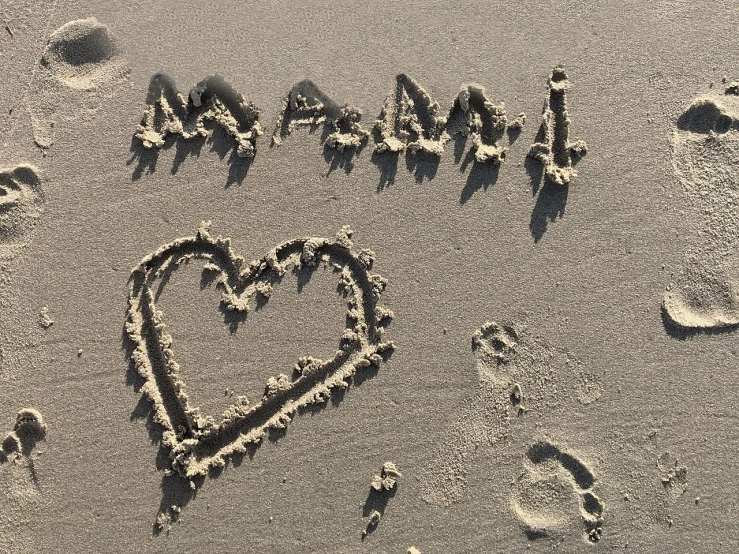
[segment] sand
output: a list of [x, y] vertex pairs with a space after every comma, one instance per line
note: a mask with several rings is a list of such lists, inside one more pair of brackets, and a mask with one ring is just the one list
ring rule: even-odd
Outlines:
[[734, 43], [739, 14], [731, 4], [712, 0], [592, 3], [573, 0], [487, 4], [314, 2], [254, 4], [63, 2], [20, 0], [0, 7], [0, 424], [0, 552], [723, 552], [736, 552], [737, 494], [734, 361], [739, 329], [739, 170], [739, 55]]

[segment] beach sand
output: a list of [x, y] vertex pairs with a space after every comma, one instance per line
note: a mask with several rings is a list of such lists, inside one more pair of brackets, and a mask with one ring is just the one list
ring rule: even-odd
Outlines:
[[733, 527], [738, 516], [734, 370], [739, 320], [736, 255], [739, 178], [739, 54], [734, 43], [739, 14], [729, 3], [709, 1], [443, 3], [276, 2], [244, 7], [238, 3], [41, 1], [21, 0], [0, 6], [0, 440], [0, 552], [13, 552], [731, 552], [739, 550]]

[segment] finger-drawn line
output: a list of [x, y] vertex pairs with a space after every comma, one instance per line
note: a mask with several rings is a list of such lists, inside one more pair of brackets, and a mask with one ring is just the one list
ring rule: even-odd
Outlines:
[[293, 130], [295, 126], [308, 126], [313, 130], [322, 124], [327, 128], [323, 141], [328, 147], [343, 151], [347, 148], [358, 148], [371, 134], [361, 126], [360, 122], [362, 113], [360, 109], [348, 105], [340, 106], [318, 88], [316, 84], [309, 80], [303, 80], [293, 86], [288, 94], [282, 101], [282, 107], [272, 135], [272, 145], [280, 145]]
[[[358, 369], [379, 365], [394, 350], [394, 344], [383, 339], [384, 330], [393, 314], [377, 304], [387, 282], [382, 276], [369, 273], [375, 255], [371, 250], [352, 251], [351, 229], [344, 226], [335, 239], [312, 237], [292, 240], [281, 244], [260, 259], [248, 264], [231, 249], [230, 240], [210, 235], [208, 222], [202, 224], [195, 236], [175, 240], [143, 259], [132, 272], [130, 280], [129, 305], [125, 330], [133, 346], [130, 357], [137, 372], [144, 378], [143, 393], [153, 404], [156, 422], [163, 427], [162, 443], [171, 458], [170, 471], [190, 479], [206, 475], [210, 469], [224, 466], [229, 456], [244, 453], [249, 445], [259, 445], [269, 430], [285, 428], [299, 409], [328, 401], [333, 389], [346, 389]], [[325, 361], [309, 357], [301, 358], [293, 369], [293, 376], [282, 374], [268, 378], [262, 399], [253, 406], [242, 396], [222, 414], [220, 421], [203, 414], [189, 402], [186, 386], [175, 358], [173, 340], [166, 330], [163, 313], [157, 308], [156, 301], [166, 287], [167, 276], [181, 264], [197, 259], [205, 261], [204, 270], [216, 274], [216, 284], [222, 292], [221, 304], [227, 312], [246, 317], [252, 303], [260, 296], [269, 295], [289, 268], [327, 266], [339, 273], [339, 286], [347, 300], [347, 324], [333, 359]]]
[[550, 182], [563, 186], [568, 185], [577, 174], [573, 165], [573, 160], [585, 155], [587, 148], [585, 141], [581, 140], [569, 143], [569, 131], [570, 119], [566, 102], [566, 91], [571, 87], [563, 67], [557, 66], [553, 71], [548, 81], [548, 94], [543, 113], [542, 120], [543, 141], [534, 143], [531, 147], [529, 155], [543, 163], [545, 176]]
[[168, 135], [180, 135], [185, 139], [209, 136], [210, 132], [205, 125], [210, 120], [225, 130], [237, 144], [237, 156], [244, 158], [253, 158], [256, 152], [256, 139], [264, 133], [259, 122], [259, 110], [217, 75], [206, 78], [192, 88], [186, 98], [178, 92], [173, 80], [164, 74], [156, 74], [151, 79], [147, 100], [148, 107], [134, 136], [139, 139], [145, 148], [162, 148]]

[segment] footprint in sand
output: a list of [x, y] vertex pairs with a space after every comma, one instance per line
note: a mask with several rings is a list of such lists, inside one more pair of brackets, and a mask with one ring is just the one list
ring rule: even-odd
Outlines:
[[656, 464], [656, 468], [669, 503], [673, 503], [687, 492], [688, 488], [687, 482], [688, 470], [686, 466], [679, 464], [679, 461], [668, 452], [664, 452], [659, 457]]
[[[43, 211], [43, 192], [41, 186], [41, 180], [35, 168], [29, 165], [19, 165], [11, 168], [0, 168], [0, 285], [8, 285], [10, 278], [10, 263], [18, 253], [29, 241], [31, 233]], [[6, 330], [0, 329], [0, 381], [8, 378], [4, 365], [4, 352], [10, 342], [18, 342]]]
[[739, 205], [739, 98], [730, 86], [724, 91], [714, 91], [695, 99], [679, 118], [671, 137], [674, 172], [685, 193], [690, 236], [683, 267], [665, 292], [662, 307], [666, 324], [685, 330], [700, 331], [736, 328], [739, 324], [739, 287], [736, 281], [739, 258], [737, 254]]
[[[99, 98], [112, 96], [112, 86], [128, 76], [129, 70], [120, 54], [120, 49], [108, 27], [93, 17], [67, 22], [52, 33], [40, 60], [32, 88], [35, 92], [29, 107], [35, 143], [45, 151], [54, 143], [55, 118], [76, 119], [82, 111], [88, 112], [98, 109], [100, 105]], [[67, 94], [71, 91], [75, 93], [82, 91], [96, 91], [95, 95]]]
[[0, 463], [12, 462], [21, 457], [28, 457], [38, 441], [44, 438], [46, 430], [46, 426], [41, 415], [37, 410], [30, 408], [24, 408], [18, 412], [13, 430], [4, 438], [0, 448]]
[[586, 369], [580, 361], [567, 351], [554, 348], [538, 338], [531, 337], [524, 326], [488, 322], [472, 335], [472, 349], [475, 355], [479, 386], [477, 394], [465, 402], [461, 415], [446, 433], [439, 451], [423, 480], [423, 499], [435, 505], [449, 505], [462, 500], [467, 482], [466, 475], [471, 461], [480, 447], [509, 444], [519, 424], [527, 420], [538, 422], [543, 416], [555, 413], [574, 402], [588, 405], [600, 396], [601, 390], [597, 380]]
[[550, 531], [566, 529], [573, 521], [572, 515], [578, 513], [585, 528], [585, 534], [590, 541], [597, 542], [601, 537], [603, 521], [603, 504], [593, 490], [595, 478], [591, 470], [575, 456], [546, 441], [539, 441], [528, 448], [524, 462], [524, 471], [516, 480], [512, 491], [511, 502], [512, 509], [525, 526], [525, 533], [532, 538], [548, 535]]
[[37, 443], [45, 438], [46, 426], [40, 413], [33, 408], [24, 408], [18, 412], [13, 431], [7, 434], [0, 446], [0, 488], [3, 492], [0, 514], [0, 544], [28, 548], [28, 552], [33, 550], [29, 545], [33, 537], [20, 536], [29, 531], [20, 522], [27, 522], [32, 515], [35, 507], [39, 504], [39, 482], [34, 463], [34, 449]]
[[39, 177], [35, 168], [29, 165], [19, 165], [13, 168], [0, 169], [0, 271], [10, 261], [24, 244], [23, 240], [35, 225], [42, 211], [43, 196]]
[[120, 65], [119, 52], [114, 38], [107, 27], [99, 22], [94, 17], [73, 21], [65, 24], [51, 34], [48, 44], [41, 59], [41, 64], [51, 72], [60, 81], [66, 85], [74, 88], [87, 89], [99, 82], [110, 78], [111, 70]]

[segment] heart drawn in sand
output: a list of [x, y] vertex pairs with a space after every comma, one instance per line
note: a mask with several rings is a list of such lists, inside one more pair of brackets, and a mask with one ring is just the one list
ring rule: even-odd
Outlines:
[[[298, 410], [309, 405], [326, 403], [333, 388], [346, 389], [358, 369], [379, 364], [394, 348], [393, 343], [382, 340], [385, 327], [392, 317], [391, 312], [376, 305], [387, 283], [381, 276], [369, 273], [375, 255], [369, 249], [354, 253], [350, 228], [343, 227], [334, 239], [304, 238], [284, 242], [260, 259], [248, 264], [231, 249], [229, 239], [210, 236], [209, 222], [202, 224], [195, 236], [175, 240], [145, 258], [133, 269], [129, 284], [129, 305], [125, 330], [132, 343], [131, 360], [137, 371], [145, 380], [141, 390], [153, 403], [155, 421], [163, 427], [162, 443], [169, 453], [172, 471], [190, 479], [206, 475], [211, 468], [224, 466], [230, 455], [245, 452], [249, 444], [259, 444], [270, 429], [284, 429]], [[268, 297], [289, 269], [326, 265], [338, 273], [338, 285], [347, 300], [347, 326], [340, 338], [340, 345], [331, 361], [302, 357], [295, 366], [291, 376], [280, 374], [268, 379], [263, 397], [252, 406], [242, 396], [220, 416], [220, 422], [190, 404], [180, 369], [175, 357], [172, 338], [165, 329], [164, 314], [156, 307], [156, 300], [166, 284], [167, 277], [182, 264], [197, 259], [205, 261], [203, 270], [216, 274], [216, 284], [222, 292], [221, 303], [224, 308], [245, 316], [258, 296]]]

